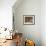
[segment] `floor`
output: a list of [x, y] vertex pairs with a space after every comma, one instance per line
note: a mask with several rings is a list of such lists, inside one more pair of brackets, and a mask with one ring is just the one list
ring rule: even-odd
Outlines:
[[16, 46], [15, 41], [15, 39], [11, 40], [5, 40], [7, 41], [1, 44], [3, 45], [0, 45], [1, 46]]

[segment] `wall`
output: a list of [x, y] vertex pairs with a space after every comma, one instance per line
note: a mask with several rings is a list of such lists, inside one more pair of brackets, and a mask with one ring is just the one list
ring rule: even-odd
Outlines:
[[41, 3], [41, 36], [42, 46], [46, 46], [46, 0], [42, 0]]
[[[23, 37], [29, 39], [34, 40], [36, 45], [37, 46], [41, 46], [41, 1], [39, 0], [23, 0], [20, 4], [20, 5], [16, 7], [16, 4], [15, 6], [14, 4], [15, 7], [13, 7], [14, 16], [15, 18], [14, 17], [15, 21], [14, 24], [15, 22], [15, 30], [18, 30], [18, 32], [22, 32], [23, 33]], [[35, 15], [35, 25], [23, 25], [23, 15]], [[18, 0], [18, 2], [19, 2], [19, 1]]]
[[15, 0], [0, 0], [0, 27], [6, 27], [10, 29], [12, 28], [12, 8], [13, 4], [17, 1]]

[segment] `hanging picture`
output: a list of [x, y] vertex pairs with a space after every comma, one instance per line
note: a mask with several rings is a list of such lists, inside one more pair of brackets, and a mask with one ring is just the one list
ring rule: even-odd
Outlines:
[[23, 24], [30, 25], [34, 25], [35, 23], [35, 15], [23, 15]]

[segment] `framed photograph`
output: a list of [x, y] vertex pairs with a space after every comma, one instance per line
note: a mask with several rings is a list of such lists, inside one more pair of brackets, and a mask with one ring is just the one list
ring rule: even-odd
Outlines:
[[23, 15], [23, 24], [28, 25], [34, 25], [35, 23], [35, 15]]

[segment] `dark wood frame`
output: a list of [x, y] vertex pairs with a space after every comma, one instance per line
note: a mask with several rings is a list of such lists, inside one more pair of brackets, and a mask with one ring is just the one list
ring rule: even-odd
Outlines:
[[[35, 15], [23, 15], [23, 24], [26, 25], [34, 25], [35, 24]], [[24, 23], [24, 17], [28, 17], [26, 16], [30, 17], [28, 16], [33, 17], [34, 17], [33, 19], [34, 23], [30, 24], [29, 23], [27, 24]]]

